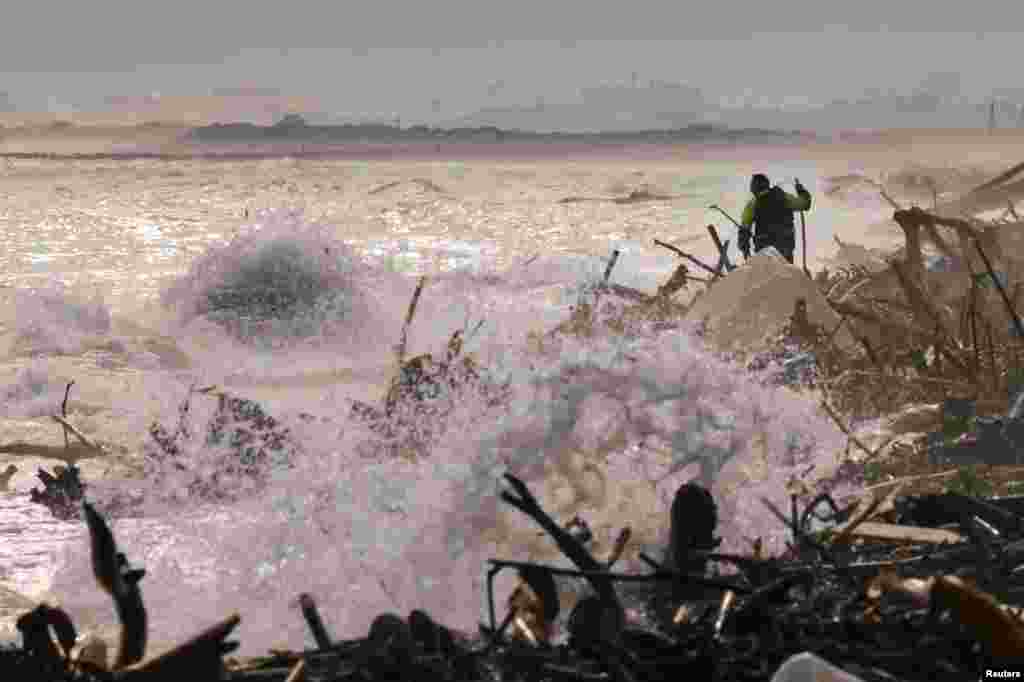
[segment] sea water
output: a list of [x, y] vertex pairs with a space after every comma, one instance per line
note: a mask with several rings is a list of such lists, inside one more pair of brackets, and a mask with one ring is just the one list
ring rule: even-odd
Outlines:
[[[294, 599], [302, 591], [315, 595], [333, 637], [361, 637], [376, 613], [424, 608], [448, 625], [471, 632], [483, 615], [485, 561], [492, 556], [564, 563], [530, 520], [498, 503], [502, 472], [520, 475], [559, 520], [582, 514], [595, 530], [595, 552], [606, 551], [621, 526], [631, 526], [635, 540], [622, 568], [641, 571], [635, 549], [664, 546], [672, 494], [680, 482], [712, 472], [725, 550], [746, 551], [757, 536], [778, 552], [786, 534], [758, 501], [762, 495], [784, 504], [788, 477], [833, 463], [843, 437], [806, 395], [768, 388], [713, 356], [686, 328], [625, 338], [569, 339], [535, 354], [526, 339], [559, 323], [619, 250], [612, 281], [653, 292], [678, 263], [652, 239], [672, 242], [710, 263], [717, 258], [704, 226], [712, 222], [735, 245], [735, 229], [707, 206], [717, 202], [738, 219], [752, 166], [731, 161], [634, 160], [626, 157], [559, 161], [175, 161], [9, 161], [0, 183], [0, 292], [3, 296], [0, 440], [60, 444], [63, 436], [47, 416], [58, 411], [70, 380], [69, 419], [112, 454], [80, 464], [87, 483], [127, 479], [154, 501], [144, 514], [109, 519], [122, 552], [148, 572], [141, 586], [150, 614], [152, 648], [163, 649], [237, 610], [242, 653], [312, 644]], [[191, 388], [208, 384], [257, 401], [291, 427], [304, 446], [293, 467], [274, 472], [268, 487], [225, 505], [200, 504], [169, 483], [135, 480], [152, 421], [173, 424]], [[459, 404], [439, 441], [418, 458], [384, 457], [346, 419], [352, 399], [379, 402], [394, 371], [394, 351], [417, 276], [430, 275], [409, 332], [408, 354], [442, 353], [454, 329], [476, 330], [465, 349], [513, 392], [501, 409]], [[261, 234], [301, 234], [300, 252], [344, 264], [349, 300], [302, 327], [255, 327], [258, 339], [241, 340], [186, 304], [215, 278], [196, 265], [228, 244], [260, 244]], [[62, 604], [81, 627], [109, 631], [117, 622], [112, 605], [91, 576], [83, 522], [57, 520], [27, 499], [36, 468], [57, 462], [0, 455], [21, 468], [9, 493], [0, 494], [0, 583], [23, 596]], [[833, 234], [855, 242], [861, 227], [885, 215], [884, 204], [852, 206], [831, 200], [816, 190], [828, 169], [804, 162], [777, 162], [759, 169], [781, 179], [797, 175], [817, 196], [808, 220], [809, 264], [817, 268], [834, 250]], [[673, 199], [629, 204], [609, 201], [641, 188]], [[508, 595], [512, 578], [501, 579], [498, 599]]]

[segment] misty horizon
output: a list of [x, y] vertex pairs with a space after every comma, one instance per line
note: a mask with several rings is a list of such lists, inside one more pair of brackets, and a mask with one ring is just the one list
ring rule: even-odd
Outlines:
[[102, 0], [82, 7], [54, 7], [36, 2], [0, 27], [0, 56], [6, 73], [0, 83], [0, 109], [58, 114], [109, 110], [112, 100], [151, 97], [298, 97], [309, 103], [269, 113], [279, 116], [289, 112], [348, 121], [402, 120], [405, 125], [450, 125], [483, 112], [533, 107], [570, 107], [585, 101], [584, 91], [604, 87], [672, 83], [700, 90], [702, 101], [661, 113], [702, 115], [698, 109], [756, 109], [809, 110], [841, 100], [923, 92], [979, 105], [993, 97], [1024, 105], [1014, 61], [1005, 59], [1017, 49], [1015, 28], [1024, 24], [1024, 6], [982, 2], [937, 13], [923, 2], [889, 3], [867, 0], [855, 6], [827, 0], [810, 5], [789, 0], [753, 6], [725, 2], [702, 7], [698, 15], [682, 4], [650, 0], [631, 4], [563, 2], [555, 6], [524, 0], [514, 5], [484, 5], [456, 0], [440, 0], [428, 7], [403, 7], [396, 21], [392, 8], [337, 3], [327, 7], [299, 1], [290, 5], [224, 0], [214, 6], [141, 2], [128, 8]]
[[[733, 96], [710, 97], [704, 88], [687, 83], [644, 78], [635, 70], [627, 80], [578, 87], [575, 96], [552, 99], [539, 96], [502, 105], [491, 105], [457, 116], [420, 119], [399, 112], [387, 115], [371, 112], [333, 111], [326, 109], [319, 98], [270, 87], [243, 85], [211, 88], [205, 93], [176, 94], [106, 95], [95, 106], [64, 112], [49, 112], [58, 120], [75, 121], [75, 115], [108, 114], [115, 119], [124, 116], [138, 123], [166, 123], [196, 126], [241, 123], [272, 126], [289, 116], [299, 116], [309, 126], [382, 125], [405, 129], [423, 127], [443, 129], [492, 128], [508, 131], [578, 133], [682, 130], [702, 123], [731, 128], [814, 131], [911, 127], [932, 128], [983, 128], [994, 118], [996, 128], [1024, 126], [1024, 98], [1006, 89], [973, 99], [958, 93], [959, 74], [931, 74], [914, 88], [872, 88], [824, 103], [799, 94], [779, 97], [763, 96], [750, 89]], [[15, 104], [18, 98], [0, 91], [0, 112], [39, 113]]]

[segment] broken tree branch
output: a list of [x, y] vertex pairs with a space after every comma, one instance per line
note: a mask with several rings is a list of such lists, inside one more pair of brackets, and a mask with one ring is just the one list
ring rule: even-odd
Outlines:
[[0, 454], [55, 459], [73, 465], [82, 460], [103, 456], [103, 451], [93, 447], [80, 444], [72, 444], [67, 447], [35, 444], [22, 441], [15, 441], [10, 443], [0, 444]]
[[192, 679], [221, 679], [223, 668], [223, 656], [237, 648], [237, 643], [224, 641], [242, 620], [238, 614], [234, 614], [206, 629], [182, 644], [156, 657], [119, 670], [114, 679], [120, 682], [149, 682], [153, 680]]
[[616, 249], [617, 250], [613, 250], [612, 254], [605, 271], [602, 280], [604, 284], [607, 284], [620, 254], [620, 251]]
[[723, 244], [714, 225], [708, 224], [707, 229], [720, 255], [719, 261], [717, 269], [720, 275], [723, 266], [728, 273], [732, 271], [736, 268], [730, 261], [728, 255], [728, 248], [729, 242], [727, 241]]
[[518, 495], [504, 490], [501, 494], [502, 499], [534, 520], [553, 538], [561, 551], [582, 571], [598, 572], [587, 576], [588, 581], [605, 604], [605, 608], [614, 610], [619, 629], [623, 623], [624, 613], [614, 588], [612, 580], [600, 574], [606, 571], [606, 566], [595, 560], [573, 535], [559, 525], [542, 508], [524, 482], [509, 473], [503, 476]]
[[945, 340], [952, 338], [941, 315], [930, 303], [914, 281], [899, 263], [892, 261], [891, 266], [911, 305], [918, 311], [922, 311], [930, 317], [938, 333], [934, 346], [939, 354], [971, 381], [975, 379], [969, 368], [953, 355]]
[[418, 282], [407, 310], [407, 314], [402, 327], [400, 339], [396, 352], [399, 370], [400, 372], [404, 361], [407, 346], [408, 334], [408, 330], [414, 317], [419, 300], [426, 281], [426, 276], [421, 276]]
[[144, 657], [147, 640], [147, 615], [142, 600], [139, 583], [145, 574], [144, 569], [131, 569], [128, 565], [124, 554], [117, 551], [117, 547], [112, 533], [104, 520], [89, 503], [83, 501], [83, 510], [90, 537], [93, 573], [100, 586], [112, 596], [121, 625], [121, 639], [118, 654], [114, 664], [116, 670], [140, 661]]
[[681, 250], [674, 246], [659, 240], [655, 239], [654, 243], [675, 253], [681, 257], [689, 260], [717, 278], [719, 275], [718, 271], [704, 263], [695, 257]]
[[332, 641], [320, 616], [315, 602], [311, 595], [304, 593], [298, 596], [298, 601], [303, 615], [319, 649], [324, 650], [329, 649], [332, 645]]
[[[21, 441], [0, 444], [0, 454], [39, 457], [57, 459], [72, 466], [82, 459], [94, 458], [105, 454], [103, 448], [89, 439], [77, 428], [67, 420], [67, 407], [70, 390], [75, 382], [71, 381], [66, 385], [64, 397], [61, 406], [61, 415], [50, 415], [53, 420], [62, 426], [64, 441], [64, 447], [34, 444]], [[74, 445], [69, 444], [68, 433], [72, 433], [79, 442]]]
[[1024, 163], [1018, 163], [994, 178], [968, 191], [964, 196], [965, 198], [993, 188], [1006, 182], [1024, 170]]
[[[64, 398], [61, 405], [61, 416], [66, 419], [67, 417], [67, 406], [70, 390], [75, 383], [72, 379], [66, 386]], [[64, 432], [65, 449], [69, 446], [68, 436], [68, 431], [65, 427]]]
[[869, 461], [877, 456], [895, 438], [889, 438], [880, 446], [873, 451], [868, 448], [849, 428], [842, 420], [829, 404], [826, 396], [821, 402], [822, 407], [847, 438], [868, 456], [865, 462]]
[[975, 238], [974, 243], [979, 255], [982, 259], [986, 267], [989, 276], [995, 285], [1001, 297], [1009, 315], [1015, 327], [1018, 337], [1024, 338], [1024, 326], [1002, 284], [997, 276], [987, 255], [983, 249], [979, 239]]
[[72, 433], [84, 447], [102, 452], [102, 448], [94, 443], [83, 434], [73, 425], [64, 418], [56, 415], [51, 415], [51, 418], [63, 427], [68, 432]]

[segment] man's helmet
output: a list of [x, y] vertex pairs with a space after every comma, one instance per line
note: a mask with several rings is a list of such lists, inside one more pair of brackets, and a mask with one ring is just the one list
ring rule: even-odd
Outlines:
[[750, 190], [754, 195], [769, 189], [771, 185], [767, 176], [758, 172], [751, 177]]

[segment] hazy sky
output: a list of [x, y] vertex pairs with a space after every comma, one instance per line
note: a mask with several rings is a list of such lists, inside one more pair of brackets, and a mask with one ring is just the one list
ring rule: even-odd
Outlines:
[[869, 88], [910, 88], [934, 71], [959, 71], [967, 94], [979, 95], [999, 85], [1014, 86], [1024, 1], [949, 3], [881, 0], [671, 1], [552, 0], [388, 2], [226, 0], [98, 1], [72, 3], [37, 0], [21, 4], [0, 23], [1, 89], [10, 92], [14, 100], [85, 105], [103, 95], [151, 93], [192, 94], [241, 85], [279, 88], [288, 93], [321, 97], [329, 111], [386, 116], [399, 112], [406, 121], [444, 119], [484, 107], [531, 103], [537, 95], [555, 100], [574, 98], [577, 88], [605, 82], [626, 82], [635, 70], [643, 81], [654, 78], [698, 85], [714, 96], [749, 91], [774, 96], [806, 96], [814, 100], [857, 95]]

